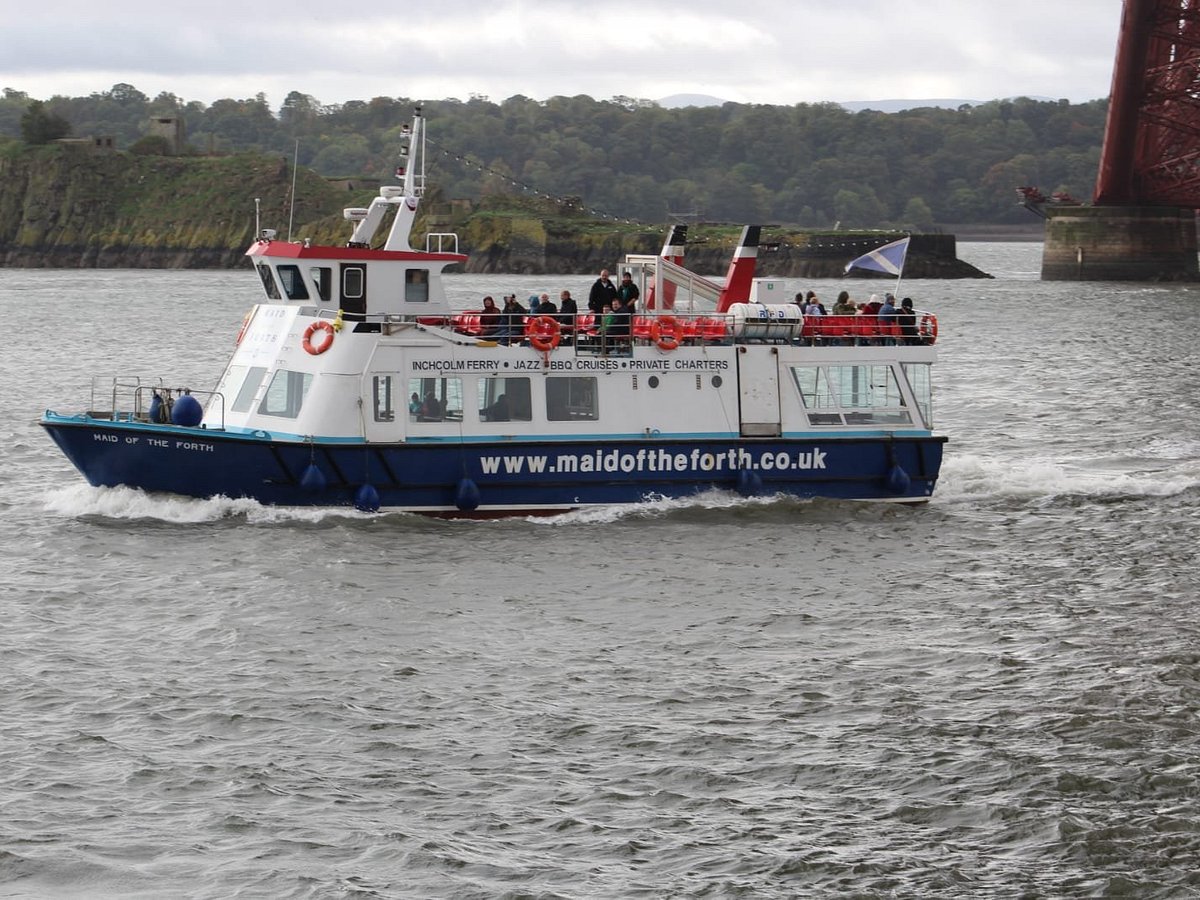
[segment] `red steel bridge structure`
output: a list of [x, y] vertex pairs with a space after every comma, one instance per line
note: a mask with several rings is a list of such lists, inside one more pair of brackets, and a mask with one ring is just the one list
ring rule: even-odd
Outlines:
[[1042, 209], [1036, 189], [1020, 189], [1028, 205], [1047, 217], [1041, 275], [1044, 280], [1160, 281], [1165, 280], [1200, 281], [1196, 213], [1200, 206], [1200, 0], [1124, 0], [1106, 129], [1092, 205], [1086, 206], [1057, 196]]
[[1093, 202], [1097, 205], [1166, 205], [1200, 210], [1200, 0], [1125, 0], [1118, 43], [1105, 136]]

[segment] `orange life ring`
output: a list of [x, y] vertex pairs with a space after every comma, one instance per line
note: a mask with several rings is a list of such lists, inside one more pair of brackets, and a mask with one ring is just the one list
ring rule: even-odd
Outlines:
[[559, 322], [554, 318], [548, 315], [540, 315], [530, 319], [526, 329], [531, 345], [536, 349], [543, 352], [547, 352], [557, 347], [561, 339], [561, 330]]
[[650, 337], [661, 350], [669, 352], [679, 347], [683, 336], [682, 325], [675, 316], [656, 316], [650, 327]]
[[[305, 330], [302, 341], [302, 348], [311, 355], [318, 355], [323, 353], [331, 347], [334, 340], [335, 330], [332, 324], [323, 320], [319, 320], [310, 324]], [[316, 345], [312, 341], [312, 337], [318, 330], [324, 332], [324, 336]]]
[[935, 343], [938, 335], [938, 324], [936, 315], [929, 313], [925, 313], [922, 317], [919, 328], [919, 333], [925, 343], [931, 344]]

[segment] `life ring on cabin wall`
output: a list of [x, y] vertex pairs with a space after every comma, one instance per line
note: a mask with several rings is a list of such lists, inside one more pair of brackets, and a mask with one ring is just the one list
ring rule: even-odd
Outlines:
[[938, 335], [938, 324], [936, 315], [931, 313], [927, 313], [922, 316], [919, 327], [919, 334], [924, 343], [931, 344], [935, 343]]
[[675, 316], [656, 316], [650, 327], [650, 338], [661, 350], [669, 352], [679, 347], [683, 337], [683, 331], [681, 323]]
[[527, 335], [532, 346], [539, 351], [547, 352], [557, 347], [561, 339], [561, 330], [559, 322], [551, 316], [544, 315], [531, 318], [527, 327]]
[[[305, 330], [302, 341], [302, 348], [311, 355], [320, 355], [330, 348], [334, 340], [335, 330], [332, 324], [323, 320], [311, 323]], [[323, 336], [314, 345], [312, 338], [317, 331], [323, 332]]]

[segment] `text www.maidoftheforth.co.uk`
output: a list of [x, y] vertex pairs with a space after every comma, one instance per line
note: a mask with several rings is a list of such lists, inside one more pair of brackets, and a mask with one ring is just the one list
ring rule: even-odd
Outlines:
[[674, 452], [664, 449], [641, 448], [636, 451], [597, 450], [592, 453], [544, 455], [538, 454], [521, 454], [486, 456], [479, 457], [483, 474], [542, 474], [665, 472], [735, 472], [743, 470], [782, 471], [825, 469], [826, 452], [816, 448], [803, 452], [773, 451], [752, 452], [744, 449], [733, 448], [715, 453], [694, 449], [689, 452]]

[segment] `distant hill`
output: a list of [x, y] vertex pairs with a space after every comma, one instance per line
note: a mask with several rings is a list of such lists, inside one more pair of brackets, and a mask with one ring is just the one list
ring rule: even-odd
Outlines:
[[[989, 101], [949, 98], [937, 98], [933, 99], [888, 99], [864, 101], [842, 101], [837, 104], [850, 112], [870, 110], [886, 113], [893, 113], [916, 108], [930, 108], [957, 109], [962, 105], [979, 106]], [[665, 108], [677, 108], [719, 106], [728, 101], [710, 95], [694, 94], [676, 94], [657, 100], [658, 105]], [[1035, 97], [1029, 99], [1045, 101], [1051, 98]]]
[[720, 106], [728, 101], [708, 95], [692, 94], [676, 94], [657, 100], [658, 105], [664, 108], [674, 108]]
[[840, 106], [852, 112], [858, 112], [864, 110], [871, 110], [887, 113], [893, 113], [916, 108], [933, 108], [956, 109], [963, 105], [976, 106], [981, 105], [984, 101], [964, 99], [942, 99], [892, 99], [865, 101], [845, 101], [839, 102]]

